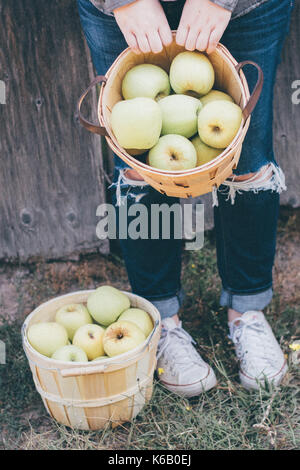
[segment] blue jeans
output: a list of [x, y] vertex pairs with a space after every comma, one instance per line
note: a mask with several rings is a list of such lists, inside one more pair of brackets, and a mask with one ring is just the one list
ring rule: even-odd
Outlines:
[[[272, 269], [275, 255], [277, 222], [279, 205], [279, 193], [284, 187], [284, 177], [274, 158], [272, 140], [272, 113], [273, 91], [276, 70], [285, 36], [288, 30], [292, 4], [291, 0], [269, 0], [247, 14], [231, 21], [228, 26], [221, 40], [238, 62], [251, 59], [260, 65], [264, 73], [264, 87], [259, 101], [252, 115], [250, 126], [243, 147], [239, 163], [234, 174], [241, 175], [257, 171], [268, 164], [273, 170], [273, 174], [268, 184], [262, 183], [260, 187], [245, 188], [224, 183], [217, 192], [218, 205], [214, 209], [216, 236], [218, 268], [222, 282], [221, 305], [231, 308], [243, 313], [249, 310], [262, 310], [272, 299]], [[183, 299], [180, 277], [182, 241], [171, 236], [170, 240], [133, 239], [120, 240], [122, 250], [132, 291], [152, 301], [158, 308], [163, 318], [177, 314]], [[98, 74], [103, 75], [115, 59], [127, 45], [114, 17], [106, 15], [98, 10], [87, 0], [77, 0], [81, 22], [92, 56], [93, 63]], [[127, 197], [128, 206], [142, 197], [142, 202], [148, 207], [155, 203], [171, 205], [179, 200], [161, 194], [148, 185], [138, 186], [122, 177], [122, 169], [128, 165], [115, 155], [114, 185], [112, 186], [113, 200], [116, 200], [115, 191], [118, 182], [122, 181], [121, 188], [122, 195]], [[171, 29], [177, 29], [184, 3], [180, 0], [176, 2], [162, 2]], [[256, 80], [256, 71], [248, 65], [244, 70], [251, 92]]]

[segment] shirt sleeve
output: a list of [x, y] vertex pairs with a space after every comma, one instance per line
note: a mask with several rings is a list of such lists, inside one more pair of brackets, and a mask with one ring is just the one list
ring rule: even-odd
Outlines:
[[232, 12], [235, 8], [237, 6], [238, 0], [210, 0], [217, 5], [218, 5]]
[[[91, 0], [91, 1], [96, 7], [100, 9], [106, 13], [112, 13], [114, 9], [121, 7], [134, 2], [135, 0]], [[238, 2], [238, 0], [210, 0], [214, 3], [232, 12], [235, 8]]]
[[91, 0], [94, 5], [98, 8], [104, 12], [109, 14], [113, 12], [113, 10], [117, 9], [118, 8], [135, 2], [137, 0]]

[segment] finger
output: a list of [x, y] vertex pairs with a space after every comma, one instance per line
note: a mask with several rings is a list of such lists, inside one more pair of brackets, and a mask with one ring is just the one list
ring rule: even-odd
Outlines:
[[172, 33], [170, 28], [168, 24], [167, 24], [160, 26], [158, 30], [163, 45], [167, 46], [172, 43], [173, 39]]
[[199, 32], [199, 27], [193, 26], [195, 27], [190, 28], [187, 36], [185, 44], [185, 48], [190, 51], [194, 51], [196, 47], [196, 43]]
[[132, 50], [134, 53], [139, 54], [140, 52], [136, 38], [133, 33], [125, 33], [124, 36], [126, 41], [128, 45]]
[[201, 31], [197, 39], [196, 44], [196, 49], [200, 51], [206, 51], [208, 46], [211, 32], [210, 28], [206, 27], [204, 27]]
[[185, 45], [188, 34], [188, 27], [186, 26], [182, 26], [180, 24], [176, 34], [176, 43], [179, 45], [183, 46]]
[[222, 35], [222, 31], [216, 29], [211, 32], [207, 49], [207, 53], [210, 54], [215, 50], [220, 39]]
[[152, 52], [151, 51], [151, 50], [148, 40], [147, 36], [143, 33], [140, 35], [136, 35], [138, 46], [141, 52], [146, 53]]
[[162, 51], [163, 47], [163, 45], [160, 36], [158, 32], [154, 30], [147, 34], [148, 41], [150, 46], [153, 53], [158, 53]]

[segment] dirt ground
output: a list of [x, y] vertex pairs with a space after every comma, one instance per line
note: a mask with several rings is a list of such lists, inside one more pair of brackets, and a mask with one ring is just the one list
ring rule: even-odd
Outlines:
[[[100, 284], [111, 283], [118, 288], [130, 290], [126, 272], [119, 252], [108, 256], [102, 256], [98, 254], [83, 257], [79, 262], [70, 261], [40, 262], [28, 265], [20, 265], [0, 264], [0, 320], [11, 322], [15, 320], [23, 320], [36, 306], [54, 296], [82, 289], [91, 289]], [[274, 270], [274, 289], [278, 296], [281, 308], [286, 304], [298, 305], [300, 300], [300, 211], [282, 208], [280, 218], [276, 260]], [[184, 253], [183, 273], [184, 277], [184, 268], [188, 259], [188, 255]]]
[[83, 289], [93, 289], [96, 285], [107, 283], [126, 290], [130, 290], [125, 269], [122, 262], [118, 257], [113, 255], [105, 256], [95, 254], [83, 257], [79, 262], [70, 261], [64, 262], [59, 261], [46, 263], [42, 262], [35, 264], [17, 266], [15, 265], [0, 265], [0, 317], [2, 322], [5, 320], [11, 322], [17, 319], [24, 319], [36, 306], [54, 296]]

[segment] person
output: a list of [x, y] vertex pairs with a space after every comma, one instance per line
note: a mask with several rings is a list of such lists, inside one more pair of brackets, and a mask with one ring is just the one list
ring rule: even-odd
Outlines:
[[[214, 51], [219, 41], [226, 46], [237, 61], [251, 60], [260, 65], [264, 74], [264, 84], [261, 96], [253, 113], [238, 165], [232, 177], [225, 181], [217, 191], [217, 204], [214, 208], [218, 268], [222, 284], [220, 304], [228, 309], [229, 330], [240, 365], [240, 380], [244, 387], [257, 389], [266, 381], [279, 385], [287, 370], [284, 355], [262, 311], [270, 303], [272, 296], [272, 267], [274, 262], [279, 201], [279, 194], [285, 187], [284, 176], [274, 157], [272, 141], [272, 110], [274, 81], [284, 39], [287, 33], [293, 4], [290, 0], [177, 0], [169, 1], [149, 0], [77, 0], [80, 19], [97, 73], [103, 76], [121, 51], [129, 46], [137, 54], [151, 52], [158, 53], [173, 40], [171, 30], [176, 30], [176, 42], [190, 51], [203, 51], [209, 54]], [[182, 241], [171, 237], [171, 240], [133, 239], [120, 240], [121, 247], [132, 291], [150, 300], [160, 311], [162, 319], [162, 332], [158, 347], [157, 362], [160, 380], [168, 390], [190, 398], [217, 385], [216, 377], [212, 367], [203, 360], [195, 348], [191, 336], [183, 329], [178, 314], [183, 298], [180, 278]], [[163, 195], [145, 183], [137, 172], [129, 167], [116, 155], [112, 198], [119, 211], [115, 193], [118, 186], [129, 206], [139, 199], [149, 208], [152, 204], [174, 204], [178, 199]], [[257, 77], [255, 68], [247, 65], [245, 72], [250, 90], [254, 87]]]

